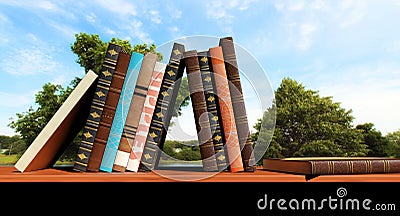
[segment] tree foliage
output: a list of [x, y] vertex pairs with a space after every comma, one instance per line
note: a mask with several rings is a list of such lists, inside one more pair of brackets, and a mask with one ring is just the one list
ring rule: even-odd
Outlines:
[[[270, 144], [264, 156], [269, 157], [277, 158], [299, 156], [365, 156], [368, 152], [367, 146], [362, 141], [363, 136], [360, 131], [352, 126], [353, 117], [351, 114], [352, 111], [341, 108], [339, 103], [333, 102], [331, 97], [322, 97], [315, 91], [306, 89], [301, 83], [289, 78], [284, 78], [275, 92], [275, 98], [273, 106], [277, 109], [270, 109], [265, 112], [263, 118], [254, 126], [257, 131], [252, 138], [256, 145], [261, 141], [267, 142], [270, 138]], [[265, 120], [267, 125], [270, 118], [275, 114], [271, 112], [276, 112], [276, 125], [272, 136], [271, 131], [267, 126], [261, 127]], [[259, 130], [265, 128], [263, 132]]]
[[360, 130], [363, 136], [363, 143], [367, 145], [367, 146], [370, 151], [369, 151], [367, 156], [383, 157], [387, 155], [386, 151], [388, 147], [389, 142], [388, 141], [382, 134], [382, 133], [374, 128], [374, 124], [372, 123], [363, 123], [365, 124], [360, 124], [355, 127]]
[[387, 134], [385, 137], [388, 141], [388, 146], [385, 150], [386, 156], [400, 158], [400, 130], [393, 132]]

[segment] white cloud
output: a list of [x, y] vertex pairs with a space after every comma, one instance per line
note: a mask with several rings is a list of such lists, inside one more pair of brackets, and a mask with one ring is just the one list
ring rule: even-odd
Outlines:
[[3, 66], [4, 71], [10, 74], [17, 76], [23, 76], [32, 75], [40, 73], [53, 73], [58, 64], [54, 61], [52, 56], [47, 51], [42, 48], [34, 47], [35, 48], [17, 50], [11, 54], [10, 53], [9, 59], [13, 59], [13, 61], [4, 60], [0, 61]]
[[96, 14], [95, 14], [92, 12], [86, 15], [85, 16], [86, 20], [90, 23], [95, 23], [96, 22], [96, 18], [97, 18]]
[[156, 24], [160, 24], [161, 22], [161, 17], [159, 11], [155, 10], [150, 10], [149, 12], [150, 16], [150, 20], [154, 23]]
[[167, 10], [168, 15], [172, 18], [174, 19], [178, 19], [181, 18], [182, 14], [182, 11], [177, 8], [174, 6], [170, 4], [167, 4], [166, 8]]
[[111, 4], [110, 1], [106, 0], [96, 0], [96, 4], [104, 8], [105, 9], [110, 11], [114, 13], [110, 14], [110, 16], [113, 16], [118, 15], [123, 17], [126, 16], [136, 16], [137, 14], [137, 10], [135, 4], [134, 5], [131, 1], [123, 0], [113, 0]]

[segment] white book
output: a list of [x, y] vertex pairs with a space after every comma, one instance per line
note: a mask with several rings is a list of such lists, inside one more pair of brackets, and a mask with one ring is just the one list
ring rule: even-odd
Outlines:
[[98, 76], [97, 74], [90, 70], [85, 75], [75, 88], [35, 139], [15, 164], [14, 167], [21, 172], [48, 168], [53, 165], [61, 154], [63, 150], [65, 150], [66, 145], [70, 144], [80, 130], [82, 129], [89, 114], [91, 102], [93, 98]]

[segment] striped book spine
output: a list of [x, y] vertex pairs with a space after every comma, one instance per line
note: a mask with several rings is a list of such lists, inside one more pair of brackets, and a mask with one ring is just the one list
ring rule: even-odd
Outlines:
[[146, 141], [148, 132], [150, 127], [151, 119], [153, 115], [157, 100], [158, 95], [160, 90], [166, 66], [166, 64], [159, 62], [157, 62], [154, 69], [144, 105], [141, 115], [137, 131], [133, 143], [132, 150], [130, 154], [127, 166], [127, 170], [137, 172], [139, 169], [140, 161]]
[[198, 52], [198, 58], [204, 91], [206, 102], [207, 110], [209, 114], [209, 118], [212, 134], [212, 139], [214, 147], [216, 160], [219, 171], [227, 170], [228, 164], [225, 146], [225, 142], [221, 120], [221, 116], [219, 110], [219, 105], [217, 101], [216, 89], [214, 77], [209, 63], [209, 54], [206, 50], [202, 52]]
[[99, 79], [97, 84], [95, 93], [93, 97], [89, 115], [88, 115], [83, 131], [82, 139], [78, 149], [77, 155], [74, 164], [73, 169], [77, 171], [87, 171], [87, 167], [88, 161], [90, 157], [93, 145], [94, 139], [96, 135], [102, 113], [105, 103], [109, 88], [111, 83], [112, 75], [114, 73], [117, 62], [118, 57], [123, 47], [115, 44], [109, 43], [102, 66], [99, 76]]
[[253, 146], [251, 139], [246, 111], [242, 89], [239, 73], [235, 49], [232, 37], [226, 37], [220, 39], [219, 46], [221, 46], [224, 57], [225, 66], [228, 80], [231, 84], [229, 84], [232, 101], [236, 125], [238, 133], [239, 143], [241, 150], [242, 154], [242, 158], [245, 171], [252, 172], [256, 171], [256, 163], [254, 155]]
[[126, 120], [134, 89], [142, 62], [143, 58], [143, 54], [134, 52], [132, 52], [127, 72], [126, 77], [124, 81], [121, 93], [116, 110], [115, 116], [113, 120], [109, 135], [99, 169], [103, 171], [110, 172], [112, 171], [112, 167], [116, 156], [122, 133]]
[[182, 56], [185, 50], [184, 45], [178, 43], [174, 43], [172, 49], [169, 60], [166, 67], [162, 83], [153, 115], [145, 145], [142, 155], [140, 169], [143, 170], [153, 170], [158, 162], [161, 153], [172, 116], [181, 80], [184, 70], [184, 64], [182, 60]]
[[117, 154], [116, 154], [112, 170], [121, 172], [125, 172], [129, 157], [130, 153], [132, 149], [133, 141], [135, 137], [141, 114], [144, 104], [148, 90], [148, 88], [154, 68], [158, 58], [157, 54], [151, 53], [146, 53], [143, 59], [135, 87], [128, 113], [127, 118], [123, 127], [123, 130], [118, 148]]
[[235, 172], [244, 171], [241, 153], [236, 125], [234, 115], [230, 92], [224, 62], [224, 57], [222, 52], [222, 48], [220, 46], [216, 47], [213, 47], [209, 49], [210, 56], [212, 65], [212, 70], [214, 74], [216, 89], [217, 97], [221, 115], [221, 119], [226, 142], [227, 153], [229, 162], [229, 168], [231, 172]]
[[125, 52], [126, 51], [121, 51], [118, 58], [116, 68], [113, 74], [107, 97], [105, 103], [100, 119], [99, 125], [97, 131], [94, 141], [90, 158], [89, 159], [87, 167], [87, 171], [97, 172], [99, 169], [105, 148], [110, 131], [120, 96], [126, 74], [128, 67], [131, 55]]
[[216, 160], [215, 155], [214, 144], [213, 144], [211, 127], [207, 110], [206, 100], [205, 96], [204, 91], [200, 69], [198, 58], [196, 50], [192, 50], [184, 52], [184, 59], [186, 70], [187, 76], [190, 95], [196, 128], [202, 162], [204, 171], [217, 171], [218, 169]]

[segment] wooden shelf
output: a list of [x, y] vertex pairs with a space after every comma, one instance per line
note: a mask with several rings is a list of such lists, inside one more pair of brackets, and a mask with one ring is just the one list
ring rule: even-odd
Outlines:
[[332, 175], [318, 176], [307, 180], [304, 175], [300, 175], [285, 173], [275, 172], [264, 170], [260, 167], [253, 173], [241, 172], [237, 173], [225, 172], [214, 173], [210, 172], [178, 170], [167, 169], [163, 170], [157, 170], [149, 172], [126, 172], [122, 173], [114, 172], [110, 173], [102, 172], [78, 172], [74, 171], [69, 167], [56, 167], [40, 170], [25, 172], [21, 173], [12, 166], [0, 166], [0, 182], [174, 182], [185, 181], [208, 182], [400, 182], [400, 173], [376, 174], [339, 175]]

